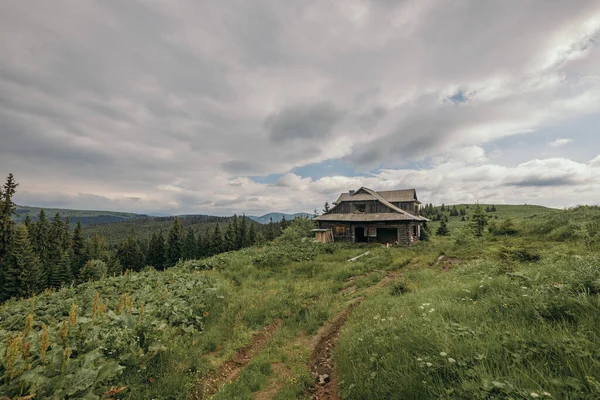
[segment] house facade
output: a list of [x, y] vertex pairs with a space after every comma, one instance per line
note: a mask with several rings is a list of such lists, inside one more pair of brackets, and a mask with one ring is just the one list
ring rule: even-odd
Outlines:
[[406, 246], [410, 246], [419, 240], [424, 224], [429, 220], [419, 215], [419, 203], [415, 189], [386, 191], [377, 192], [362, 186], [359, 190], [341, 194], [330, 211], [314, 219], [318, 222], [318, 232], [332, 231], [328, 236], [336, 242], [396, 244]]

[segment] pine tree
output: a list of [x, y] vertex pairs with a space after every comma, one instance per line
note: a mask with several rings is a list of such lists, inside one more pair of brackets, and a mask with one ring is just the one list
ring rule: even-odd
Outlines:
[[444, 212], [445, 210], [445, 206], [443, 202], [440, 209], [441, 212]]
[[445, 220], [443, 219], [442, 218], [440, 225], [437, 230], [436, 233], [437, 236], [448, 236], [450, 233], [449, 229]]
[[80, 281], [83, 282], [97, 280], [102, 279], [108, 273], [108, 269], [107, 265], [104, 261], [100, 260], [89, 260], [84, 266], [81, 271], [80, 277]]
[[268, 241], [272, 241], [275, 237], [275, 230], [273, 222], [272, 217], [271, 217], [268, 224], [266, 234], [266, 240]]
[[147, 256], [147, 264], [159, 270], [163, 270], [165, 266], [165, 258], [166, 254], [165, 245], [165, 241], [162, 229], [158, 232], [153, 233], [149, 244]]
[[175, 265], [182, 257], [183, 243], [185, 234], [181, 220], [177, 217], [175, 217], [167, 238], [166, 257], [166, 265], [171, 266]]
[[248, 229], [245, 215], [242, 215], [242, 216], [239, 222], [239, 226], [237, 238], [238, 244], [237, 242], [237, 247], [238, 249], [243, 248], [249, 246], [248, 241]]
[[482, 237], [484, 232], [485, 227], [488, 223], [486, 214], [483, 208], [477, 203], [474, 209], [473, 214], [471, 221], [471, 226], [473, 230], [474, 235], [478, 237]]
[[117, 255], [122, 266], [127, 269], [134, 271], [140, 271], [143, 267], [144, 255], [136, 239], [134, 230], [132, 228], [126, 239], [119, 244], [117, 251]]
[[89, 240], [87, 251], [88, 259], [96, 259], [103, 260], [107, 258], [108, 251], [108, 247], [105, 237], [101, 236], [94, 232], [90, 241]]
[[68, 217], [66, 217], [64, 223], [63, 228], [62, 243], [62, 247], [63, 251], [67, 251], [67, 250], [72, 248], [72, 236], [70, 230], [70, 222]]
[[56, 213], [51, 224], [48, 238], [47, 259], [47, 267], [50, 272], [51, 278], [57, 269], [63, 255], [63, 244], [64, 228], [62, 220], [59, 213]]
[[7, 176], [6, 182], [0, 189], [0, 261], [8, 250], [12, 235], [14, 231], [14, 222], [12, 218], [16, 211], [16, 206], [12, 199], [16, 191], [17, 184], [12, 173]]
[[496, 205], [492, 205], [491, 210], [491, 212], [497, 212], [497, 210], [495, 206]]
[[58, 263], [53, 264], [52, 275], [51, 273], [50, 284], [53, 287], [58, 288], [69, 285], [74, 279], [72, 274], [71, 265], [72, 263], [71, 258], [70, 251], [65, 251], [61, 253]]
[[123, 271], [122, 266], [117, 256], [113, 254], [111, 254], [108, 258], [108, 260], [106, 264], [107, 266], [107, 275], [110, 276], [120, 276], [122, 272]]
[[27, 230], [29, 234], [30, 240], [32, 240], [32, 236], [34, 228], [34, 225], [32, 220], [29, 214], [27, 214], [25, 218], [23, 223]]
[[328, 202], [329, 201], [325, 201], [323, 210], [322, 210], [324, 214], [328, 213], [330, 210], [330, 206]]
[[79, 277], [79, 272], [88, 260], [86, 243], [83, 235], [81, 223], [78, 221], [76, 226], [73, 232], [72, 243], [73, 256], [72, 261], [72, 269], [74, 277]]
[[220, 223], [217, 222], [214, 229], [211, 239], [210, 246], [210, 254], [215, 255], [225, 251], [225, 247], [224, 238], [221, 229]]
[[45, 282], [41, 264], [31, 245], [26, 226], [17, 226], [11, 238], [8, 251], [5, 257], [4, 267], [5, 266], [4, 283], [0, 297], [5, 300], [11, 297], [23, 297], [30, 296], [39, 292], [45, 288]]
[[256, 241], [256, 232], [255, 225], [254, 223], [250, 223], [250, 226], [248, 232], [248, 246], [252, 246], [255, 245]]
[[286, 219], [284, 214], [280, 222], [280, 230], [282, 231], [286, 229], [289, 225], [287, 220]]
[[191, 260], [196, 258], [196, 237], [192, 227], [189, 227], [184, 240], [182, 252], [182, 258], [185, 260]]
[[237, 238], [238, 232], [237, 221], [237, 217], [234, 216], [234, 219], [229, 222], [225, 231], [224, 238], [224, 250], [229, 251], [236, 250], [237, 246]]
[[196, 253], [196, 258], [199, 259], [204, 257], [208, 255], [208, 248], [207, 243], [208, 237], [209, 239], [208, 233], [204, 235], [203, 235], [199, 230], [197, 234]]

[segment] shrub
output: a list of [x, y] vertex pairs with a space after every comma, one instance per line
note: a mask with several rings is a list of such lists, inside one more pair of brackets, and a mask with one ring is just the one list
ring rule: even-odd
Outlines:
[[107, 271], [107, 266], [105, 262], [100, 260], [90, 260], [81, 268], [79, 279], [83, 282], [90, 280], [100, 280], [106, 275]]

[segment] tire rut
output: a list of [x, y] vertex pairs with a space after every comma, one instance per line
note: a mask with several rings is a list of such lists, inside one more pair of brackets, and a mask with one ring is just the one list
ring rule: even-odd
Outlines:
[[248, 345], [238, 350], [231, 359], [227, 360], [207, 376], [197, 382], [194, 392], [191, 397], [191, 400], [196, 400], [207, 399], [213, 396], [223, 384], [230, 382], [236, 379], [242, 369], [251, 362], [254, 355], [264, 348], [268, 341], [281, 326], [284, 320], [277, 319], [269, 325], [265, 326], [263, 330], [255, 334]]

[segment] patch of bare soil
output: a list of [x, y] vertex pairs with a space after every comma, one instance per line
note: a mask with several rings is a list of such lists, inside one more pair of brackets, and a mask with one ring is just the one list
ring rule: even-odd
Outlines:
[[256, 333], [249, 344], [236, 352], [232, 358], [224, 362], [220, 367], [198, 382], [191, 399], [195, 400], [206, 399], [214, 395], [223, 384], [230, 382], [236, 379], [241, 370], [250, 362], [255, 354], [264, 348], [267, 342], [280, 327], [283, 321], [279, 318], [269, 325], [264, 327], [263, 331]]
[[339, 313], [329, 322], [322, 327], [311, 341], [310, 346], [312, 351], [309, 366], [312, 373], [315, 379], [315, 384], [307, 390], [311, 400], [336, 400], [340, 399], [338, 391], [338, 381], [334, 370], [332, 356], [333, 349], [338, 338], [340, 330], [355, 307], [359, 304], [363, 297], [360, 297], [353, 300], [344, 310]]
[[454, 266], [463, 262], [463, 260], [459, 258], [453, 257], [447, 257], [443, 255], [440, 255], [436, 260], [435, 265], [441, 265], [444, 271], [448, 271]]

